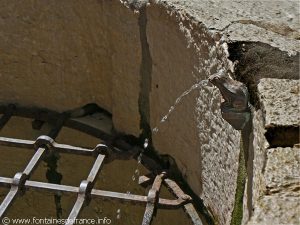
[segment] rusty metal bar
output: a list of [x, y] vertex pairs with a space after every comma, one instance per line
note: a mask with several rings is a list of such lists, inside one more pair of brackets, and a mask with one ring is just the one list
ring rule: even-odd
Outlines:
[[177, 184], [177, 183], [170, 179], [164, 179], [164, 182], [168, 188], [170, 188], [173, 193], [176, 197], [184, 200], [189, 201], [188, 203], [184, 204], [184, 209], [185, 211], [189, 216], [193, 223], [193, 224], [198, 225], [203, 225], [203, 224], [196, 210], [191, 202], [190, 202], [192, 199], [190, 196], [185, 194]]
[[158, 196], [161, 186], [164, 176], [165, 178], [166, 173], [163, 172], [155, 177], [155, 179], [151, 189], [149, 190], [147, 198], [147, 203], [146, 208], [143, 219], [142, 225], [150, 225], [153, 218], [154, 211], [158, 201]]

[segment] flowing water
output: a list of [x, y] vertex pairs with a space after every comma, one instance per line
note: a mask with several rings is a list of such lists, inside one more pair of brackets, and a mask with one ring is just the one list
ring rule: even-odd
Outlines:
[[178, 104], [181, 103], [181, 102], [184, 98], [185, 97], [191, 93], [192, 91], [202, 87], [208, 85], [208, 80], [203, 80], [193, 85], [188, 89], [183, 92], [175, 101], [173, 105], [171, 106], [170, 107], [168, 111], [161, 119], [158, 125], [153, 128], [152, 131], [153, 134], [157, 134], [159, 130], [159, 125], [167, 121], [167, 120], [171, 114], [175, 109]]

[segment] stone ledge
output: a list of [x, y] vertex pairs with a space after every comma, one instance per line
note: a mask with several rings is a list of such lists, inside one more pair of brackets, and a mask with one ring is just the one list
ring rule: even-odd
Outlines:
[[250, 220], [246, 225], [269, 225], [271, 220], [273, 225], [285, 225], [299, 224], [299, 216], [300, 208], [299, 195], [300, 183], [299, 160], [300, 162], [299, 153], [300, 148], [275, 148], [267, 150], [266, 165], [263, 174], [263, 182], [261, 186], [264, 192], [254, 205], [254, 212]]
[[289, 196], [300, 197], [300, 192], [299, 194], [300, 186], [300, 172], [299, 168], [300, 162], [300, 148], [275, 148], [273, 149], [269, 149], [267, 153], [267, 161], [265, 169], [264, 177], [268, 195], [269, 194], [277, 193], [281, 195]]
[[290, 54], [293, 55], [300, 51], [299, 39], [300, 35], [299, 29], [300, 27], [298, 20], [296, 19], [299, 15], [297, 10], [299, 7], [299, 2], [292, 0], [278, 1], [274, 2], [268, 1], [242, 1], [234, 0], [230, 1], [188, 0], [153, 0], [149, 2], [154, 2], [165, 5], [175, 11], [183, 11], [187, 13], [197, 21], [201, 22], [212, 31], [222, 32], [227, 42], [245, 41], [250, 42], [261, 42], [277, 48]]
[[264, 196], [258, 203], [254, 213], [250, 221], [247, 225], [270, 225], [268, 224], [277, 225], [296, 225], [300, 223], [299, 216], [300, 206], [299, 202], [299, 198], [295, 197], [285, 197], [276, 195], [274, 196]]
[[300, 111], [299, 107], [300, 101], [299, 97], [300, 95], [300, 80], [276, 79], [263, 78], [258, 85], [258, 94], [261, 106], [264, 111], [265, 117], [265, 128], [276, 126], [300, 126]]

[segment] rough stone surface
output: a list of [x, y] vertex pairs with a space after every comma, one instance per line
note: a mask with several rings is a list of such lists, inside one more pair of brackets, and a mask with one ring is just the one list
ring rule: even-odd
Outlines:
[[230, 59], [236, 64], [235, 69], [235, 74], [236, 78], [246, 84], [250, 93], [250, 98], [251, 102], [256, 108], [260, 108], [257, 86], [261, 78], [289, 79], [299, 79], [299, 52], [295, 55], [290, 56], [289, 54], [271, 46], [260, 42], [256, 43], [250, 42], [238, 42], [229, 44]]
[[[264, 172], [264, 176], [266, 188], [268, 194], [278, 193], [278, 194], [287, 196], [300, 197], [300, 148], [277, 148], [273, 149], [269, 149], [267, 155], [267, 161], [266, 166]], [[297, 214], [297, 212], [294, 213]]]
[[261, 105], [265, 115], [265, 127], [278, 126], [300, 126], [300, 80], [274, 79], [261, 79], [258, 85], [258, 94]]
[[137, 15], [117, 1], [100, 1], [92, 0], [87, 3], [83, 1], [54, 1], [50, 3], [36, 1], [20, 2], [16, 1], [2, 2], [0, 12], [0, 76], [1, 80], [0, 103], [11, 102], [31, 106], [43, 107], [61, 111], [79, 107], [91, 102], [96, 103], [107, 110], [113, 113], [114, 124], [117, 130], [139, 136], [139, 123], [140, 119], [137, 100], [140, 92], [139, 83], [141, 56], [139, 29]]
[[300, 220], [299, 216], [300, 206], [299, 198], [300, 196], [300, 174], [299, 165], [300, 148], [276, 148], [274, 149], [269, 149], [267, 155], [266, 164], [263, 175], [265, 192], [260, 197], [254, 207], [254, 212], [248, 225], [265, 224], [269, 224], [271, 220], [273, 225], [278, 225], [285, 224], [290, 225], [295, 224], [299, 224]]
[[194, 0], [165, 0], [155, 2], [162, 2], [179, 11], [182, 10], [188, 13], [198, 21], [204, 24], [209, 29], [222, 32], [227, 42], [236, 41], [259, 42], [268, 44], [290, 54], [295, 54], [300, 51], [299, 39], [300, 35], [299, 31], [300, 27], [299, 18], [299, 10], [300, 5], [299, 1], [292, 0], [266, 1], [260, 1], [256, 0], [250, 1], [244, 1], [236, 0], [232, 1], [214, 0], [215, 1], [207, 0], [202, 1]]
[[109, 92], [112, 96], [112, 107], [113, 123], [116, 129], [116, 130], [127, 133], [132, 135], [139, 136], [140, 132], [140, 118], [138, 101], [140, 93], [140, 82], [141, 78], [140, 69], [142, 61], [142, 47], [140, 43], [140, 28], [138, 22], [138, 14], [133, 14], [133, 12], [127, 8], [123, 7], [118, 1], [113, 1], [109, 2], [106, 2], [107, 7], [104, 12], [105, 16], [108, 21], [107, 28], [109, 32], [109, 36], [107, 38], [111, 41], [108, 47], [112, 50], [110, 57], [111, 57], [112, 83], [111, 89]]
[[[289, 209], [296, 206], [295, 197], [276, 195], [268, 196], [264, 195], [268, 189], [277, 190], [281, 183], [289, 182], [285, 174], [295, 169], [295, 165], [289, 160], [298, 156], [287, 154], [283, 157], [275, 150], [266, 157], [269, 145], [265, 137], [266, 128], [270, 125], [289, 126], [299, 126], [299, 82], [283, 80], [267, 80], [262, 78], [298, 79], [299, 69], [299, 1], [287, 0], [275, 1], [167, 0], [163, 1], [152, 0], [145, 15], [137, 12], [148, 1], [142, 0], [119, 0], [60, 1], [56, 0], [50, 3], [39, 1], [6, 1], [0, 3], [0, 76], [1, 80], [0, 103], [12, 102], [28, 106], [44, 107], [59, 111], [69, 110], [93, 102], [111, 112], [116, 130], [137, 136], [140, 136], [140, 121], [143, 116], [151, 125], [154, 147], [161, 153], [168, 154], [173, 157], [195, 193], [199, 195], [220, 224], [230, 224], [235, 197], [238, 162], [241, 135], [220, 117], [220, 95], [218, 90], [210, 86], [202, 86], [198, 83], [222, 68], [233, 70], [233, 65], [230, 60], [235, 61], [238, 78], [249, 86], [253, 102], [264, 107], [253, 112], [253, 131], [249, 148], [253, 153], [253, 163], [248, 162], [248, 172], [244, 209], [248, 209], [243, 218], [245, 224], [255, 208], [251, 223], [269, 223], [273, 216], [276, 223], [286, 217], [293, 224], [294, 220]], [[287, 167], [276, 167], [280, 175], [274, 178], [271, 171], [272, 165], [278, 158], [286, 158]], [[259, 87], [259, 96], [257, 96], [257, 85], [261, 79]], [[140, 107], [149, 105], [149, 110]], [[283, 210], [278, 210], [276, 203]], [[277, 100], [283, 97], [286, 101]]]
[[275, 225], [298, 225], [300, 221], [299, 218], [300, 205], [299, 202], [299, 197], [289, 197], [274, 195], [272, 196], [264, 196], [259, 202], [256, 206], [255, 212], [248, 225], [266, 225], [270, 224]]
[[258, 200], [263, 194], [265, 191], [265, 185], [263, 176], [262, 172], [265, 164], [266, 156], [267, 149], [269, 145], [264, 135], [265, 131], [265, 129], [263, 121], [263, 115], [261, 111], [262, 110], [258, 110], [253, 113], [253, 155], [254, 153], [253, 160], [253, 167], [248, 169], [253, 170], [248, 172], [253, 173], [253, 177], [249, 177], [248, 181], [249, 180], [252, 180], [253, 184], [252, 185], [251, 196], [248, 196], [248, 199], [251, 198], [249, 201], [253, 202], [251, 203], [253, 204], [249, 205], [251, 212], [253, 207], [257, 204]]
[[109, 58], [107, 57], [108, 47], [107, 30], [104, 22], [101, 18], [102, 5], [95, 1], [90, 1], [90, 4], [86, 4], [82, 1], [75, 2], [69, 1], [54, 1], [50, 3], [35, 1], [24, 2], [12, 1], [1, 2], [0, 33], [0, 60], [1, 64], [0, 71], [1, 80], [0, 101], [4, 101], [45, 107], [60, 110], [74, 108], [90, 102], [95, 102], [110, 111], [111, 107], [110, 87], [111, 79]]
[[204, 27], [190, 21], [182, 14], [170, 10], [166, 11], [163, 5], [151, 5], [147, 10], [148, 21], [147, 34], [153, 63], [152, 74], [152, 83], [150, 95], [150, 115], [154, 146], [160, 153], [172, 155], [192, 189], [201, 197], [221, 224], [229, 224], [234, 203], [239, 153], [240, 149], [240, 133], [232, 128], [227, 122], [222, 119], [220, 112], [220, 97], [219, 90], [211, 86], [197, 84], [222, 67], [229, 68], [230, 66], [226, 56], [226, 49], [221, 45], [217, 43]]

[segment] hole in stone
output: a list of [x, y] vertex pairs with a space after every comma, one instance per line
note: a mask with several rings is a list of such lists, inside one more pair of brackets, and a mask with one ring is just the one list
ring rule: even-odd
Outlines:
[[265, 136], [270, 145], [271, 148], [276, 147], [292, 147], [296, 144], [300, 143], [300, 136], [299, 127], [295, 127], [297, 126], [293, 127], [275, 127], [267, 128], [267, 130], [265, 134]]

